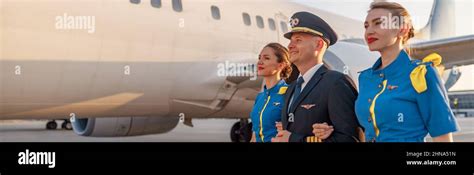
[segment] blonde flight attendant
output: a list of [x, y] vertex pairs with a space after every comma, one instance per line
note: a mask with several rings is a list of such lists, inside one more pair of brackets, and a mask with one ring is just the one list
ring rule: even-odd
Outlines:
[[[356, 101], [355, 109], [358, 120], [365, 129], [366, 140], [370, 142], [423, 142], [425, 137], [429, 134], [435, 142], [453, 142], [452, 133], [458, 131], [458, 125], [450, 108], [445, 87], [440, 79], [436, 66], [441, 63], [441, 56], [434, 53], [421, 60], [413, 60], [403, 48], [408, 40], [414, 36], [414, 30], [407, 10], [399, 4], [391, 2], [373, 2], [368, 13], [365, 23], [365, 38], [371, 51], [380, 52], [381, 56], [372, 67], [361, 72], [359, 79], [359, 95]], [[327, 125], [313, 126], [314, 135], [324, 137], [332, 132]], [[393, 21], [386, 21], [397, 18]]]

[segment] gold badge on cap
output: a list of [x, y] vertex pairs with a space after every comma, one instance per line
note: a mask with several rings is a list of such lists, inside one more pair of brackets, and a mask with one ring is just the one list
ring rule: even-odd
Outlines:
[[291, 28], [292, 27], [294, 27], [298, 25], [299, 23], [299, 19], [297, 18], [292, 18], [290, 21]]

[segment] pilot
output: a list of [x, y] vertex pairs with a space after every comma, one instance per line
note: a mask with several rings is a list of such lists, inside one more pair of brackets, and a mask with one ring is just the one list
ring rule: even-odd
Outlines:
[[[441, 63], [441, 56], [435, 53], [429, 55], [421, 60], [412, 60], [407, 52], [403, 49], [408, 40], [414, 36], [414, 30], [407, 10], [399, 4], [391, 2], [376, 2], [371, 4], [365, 23], [365, 38], [371, 51], [379, 51], [381, 56], [372, 67], [361, 72], [359, 79], [359, 95], [356, 101], [356, 113], [359, 121], [364, 128], [367, 141], [374, 142], [422, 142], [429, 132], [434, 141], [445, 142], [453, 142], [452, 132], [458, 131], [458, 126], [449, 105], [446, 90], [435, 67]], [[387, 28], [382, 27], [383, 19], [389, 15], [403, 19], [397, 27]], [[330, 135], [329, 125], [314, 126], [315, 135], [322, 137]]]
[[287, 49], [279, 43], [269, 43], [262, 49], [258, 59], [258, 68], [257, 75], [263, 77], [264, 84], [263, 91], [257, 95], [251, 114], [252, 128], [253, 129], [251, 142], [270, 142], [272, 137], [275, 137], [277, 133], [275, 123], [281, 121], [281, 111], [284, 104], [284, 96], [288, 86], [285, 81], [291, 73], [292, 69], [289, 60], [289, 54]]
[[[329, 70], [323, 62], [323, 56], [327, 48], [337, 42], [337, 36], [333, 29], [321, 18], [313, 14], [306, 12], [298, 12], [293, 15], [290, 22], [292, 28], [290, 32], [283, 35], [290, 40], [288, 47], [290, 54], [290, 62], [295, 65], [300, 73], [296, 81], [291, 83], [285, 96], [285, 101], [282, 113], [282, 122], [277, 124], [279, 131], [276, 137], [271, 140], [274, 142], [354, 142], [358, 141], [357, 129], [359, 125], [354, 110], [354, 103], [357, 96], [357, 92], [351, 79], [347, 76], [337, 71]], [[318, 123], [327, 123], [332, 126], [333, 133], [327, 139], [318, 139], [312, 132], [313, 130], [312, 125]]]

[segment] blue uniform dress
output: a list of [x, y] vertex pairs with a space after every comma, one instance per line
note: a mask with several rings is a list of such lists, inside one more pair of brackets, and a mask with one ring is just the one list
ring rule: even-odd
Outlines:
[[[378, 69], [381, 65], [381, 58], [374, 64], [372, 68], [362, 71], [359, 77], [359, 94], [355, 104], [355, 111], [360, 124], [365, 128], [365, 134], [367, 141], [378, 142], [423, 142], [425, 137], [428, 133], [433, 137], [440, 136], [458, 130], [458, 125], [450, 108], [445, 87], [439, 77], [437, 70], [433, 67], [432, 62], [422, 62], [419, 60], [411, 60], [405, 51], [401, 51], [398, 57], [389, 65], [383, 69]], [[419, 93], [411, 81], [410, 75], [414, 69], [423, 66], [426, 71], [425, 78], [425, 90]]]
[[276, 128], [275, 123], [281, 121], [281, 111], [284, 104], [284, 96], [288, 87], [284, 80], [280, 80], [274, 87], [268, 89], [264, 85], [264, 90], [257, 95], [253, 109], [251, 113], [252, 127], [254, 133], [256, 137], [256, 142], [270, 142], [272, 138], [276, 136], [277, 132]]

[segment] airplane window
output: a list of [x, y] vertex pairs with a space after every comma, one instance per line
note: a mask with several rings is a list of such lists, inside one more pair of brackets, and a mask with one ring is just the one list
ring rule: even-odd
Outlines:
[[263, 18], [260, 16], [256, 16], [257, 26], [260, 28], [264, 28]]
[[180, 0], [172, 0], [172, 6], [174, 10], [174, 11], [178, 12], [182, 12], [183, 8], [182, 5], [182, 1]]
[[151, 5], [156, 8], [160, 8], [161, 6], [161, 0], [151, 0]]
[[288, 33], [288, 24], [286, 22], [282, 21], [281, 21], [280, 25], [282, 30], [282, 32], [286, 33], [287, 31]]
[[273, 19], [269, 18], [268, 20], [269, 26], [270, 29], [274, 31], [276, 30], [276, 28], [275, 21]]
[[251, 24], [251, 19], [248, 13], [243, 13], [243, 20], [245, 24], [245, 25], [250, 26]]
[[212, 16], [214, 19], [219, 20], [221, 18], [220, 13], [220, 11], [218, 7], [216, 6], [211, 6], [211, 10]]
[[140, 0], [130, 0], [131, 3], [135, 4], [139, 4], [140, 2]]

